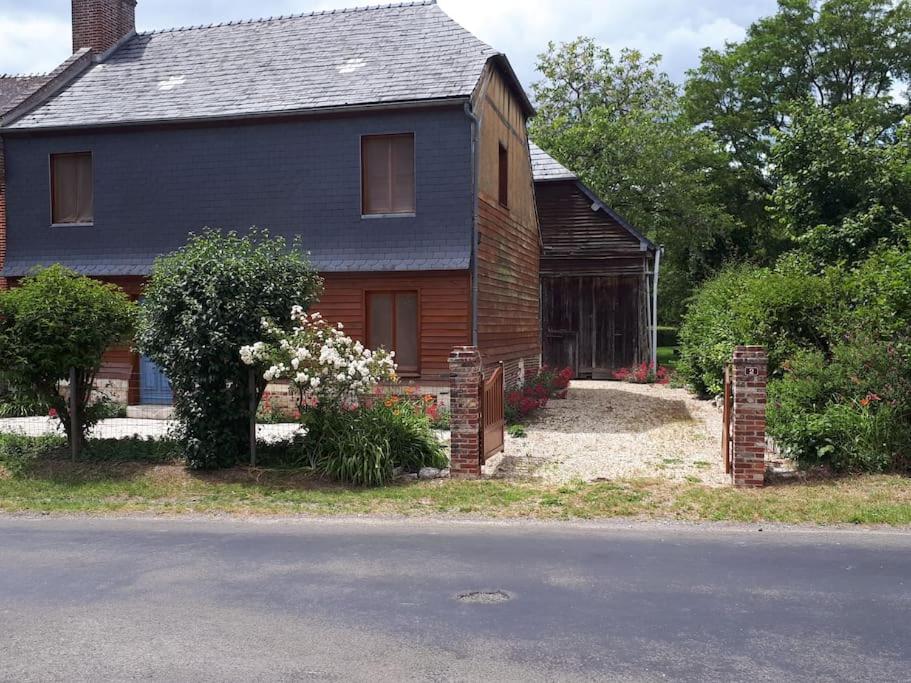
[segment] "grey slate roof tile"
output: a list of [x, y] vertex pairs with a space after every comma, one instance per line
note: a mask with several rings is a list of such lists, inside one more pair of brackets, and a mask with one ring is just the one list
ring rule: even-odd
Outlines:
[[11, 110], [46, 82], [48, 79], [48, 75], [31, 75], [27, 76], [5, 75], [0, 75], [0, 115]]
[[575, 180], [579, 177], [562, 165], [534, 143], [529, 141], [534, 181], [563, 180]]
[[472, 93], [488, 60], [499, 53], [453, 21], [433, 1], [363, 8], [137, 34], [100, 63], [93, 65], [68, 87], [10, 125], [14, 129], [121, 124], [183, 119], [200, 119], [286, 113], [324, 108], [465, 97]]

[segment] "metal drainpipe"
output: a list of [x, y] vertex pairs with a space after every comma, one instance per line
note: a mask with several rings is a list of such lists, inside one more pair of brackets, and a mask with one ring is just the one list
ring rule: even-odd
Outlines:
[[478, 345], [478, 307], [477, 303], [478, 289], [478, 267], [477, 250], [479, 242], [478, 208], [479, 204], [478, 192], [480, 169], [480, 157], [478, 153], [480, 120], [473, 112], [470, 103], [466, 102], [464, 106], [465, 115], [470, 119], [472, 128], [471, 135], [471, 156], [473, 165], [472, 178], [472, 236], [471, 259], [471, 338], [473, 347]]
[[657, 326], [658, 320], [657, 307], [658, 285], [660, 269], [660, 262], [664, 247], [660, 246], [656, 249], [655, 258], [652, 293], [652, 365], [657, 372]]

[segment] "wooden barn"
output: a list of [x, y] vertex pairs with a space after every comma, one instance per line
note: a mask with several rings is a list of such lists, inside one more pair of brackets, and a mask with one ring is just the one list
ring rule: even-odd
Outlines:
[[543, 362], [550, 366], [572, 366], [578, 378], [610, 379], [614, 371], [643, 362], [655, 362], [657, 306], [656, 288], [660, 266], [661, 250], [602, 201], [570, 171], [535, 145], [531, 146], [537, 207], [542, 239], [542, 252], [540, 260]]

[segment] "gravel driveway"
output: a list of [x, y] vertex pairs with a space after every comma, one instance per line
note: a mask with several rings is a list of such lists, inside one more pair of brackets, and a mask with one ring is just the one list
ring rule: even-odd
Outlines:
[[507, 437], [504, 460], [501, 470], [502, 475], [530, 476], [557, 483], [581, 480], [632, 478], [663, 478], [721, 485], [728, 483], [721, 456], [721, 413], [710, 402], [693, 399], [685, 390], [656, 385], [639, 385], [619, 382], [577, 380], [572, 383], [567, 400], [553, 400], [526, 429], [526, 438]]

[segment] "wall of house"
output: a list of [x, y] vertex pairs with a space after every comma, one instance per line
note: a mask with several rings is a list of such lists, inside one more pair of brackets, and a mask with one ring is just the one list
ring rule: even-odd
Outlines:
[[[214, 126], [114, 129], [74, 134], [18, 134], [7, 138], [8, 266], [23, 272], [32, 264], [55, 262], [78, 267], [91, 274], [141, 274], [147, 271], [155, 256], [185, 244], [188, 233], [208, 227], [244, 230], [254, 225], [288, 237], [300, 235], [316, 266], [322, 271], [370, 271], [468, 268], [472, 229], [472, 177], [470, 123], [461, 107], [455, 107]], [[416, 154], [416, 215], [412, 217], [361, 218], [360, 139], [362, 135], [414, 131]], [[87, 150], [94, 154], [95, 221], [92, 227], [52, 227], [50, 223], [49, 154]]]
[[[517, 384], [523, 373], [534, 369], [540, 362], [539, 258], [540, 241], [525, 117], [519, 100], [498, 71], [492, 70], [484, 87], [480, 90], [475, 110], [480, 118], [478, 212], [479, 244], [477, 248], [478, 272], [477, 295], [478, 317], [478, 342], [485, 364], [504, 362], [507, 384]], [[508, 208], [499, 203], [499, 144], [505, 145], [509, 158]]]
[[[366, 273], [358, 274], [324, 273], [325, 288], [320, 301], [312, 307], [332, 323], [342, 322], [346, 333], [366, 343], [366, 294], [371, 291], [394, 290], [417, 291], [419, 303], [419, 321], [420, 375], [402, 378], [405, 382], [419, 385], [420, 391], [437, 395], [448, 394], [448, 357], [452, 347], [470, 344], [470, 275], [468, 271], [394, 273]], [[128, 344], [109, 349], [104, 355], [98, 383], [101, 388], [108, 385], [119, 387], [115, 398], [134, 404], [139, 403], [139, 357]], [[135, 277], [103, 278], [122, 287], [134, 300], [141, 294], [144, 278]], [[272, 393], [279, 393], [282, 389], [274, 388]]]
[[371, 291], [394, 290], [418, 291], [419, 321], [420, 381], [446, 384], [449, 374], [448, 357], [453, 347], [470, 344], [470, 275], [468, 271], [388, 274], [324, 274], [325, 288], [321, 299], [313, 308], [331, 322], [343, 322], [346, 332], [354, 338], [366, 342], [366, 293]]

